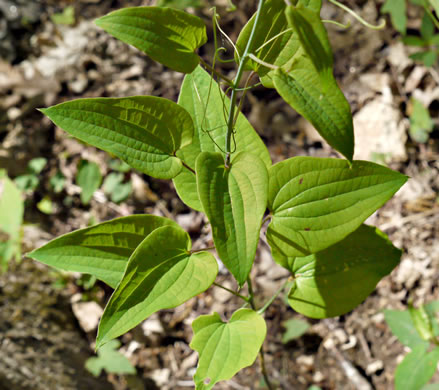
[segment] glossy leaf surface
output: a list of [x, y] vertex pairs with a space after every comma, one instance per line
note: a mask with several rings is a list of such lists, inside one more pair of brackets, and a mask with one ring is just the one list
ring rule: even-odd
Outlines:
[[332, 317], [344, 314], [357, 306], [374, 290], [378, 282], [398, 265], [401, 255], [401, 251], [393, 246], [386, 236], [381, 232], [373, 227], [363, 225], [339, 243], [313, 255], [301, 258], [296, 258], [291, 261], [291, 271], [295, 280], [288, 297], [288, 301], [293, 310], [312, 318], [323, 318]]
[[395, 390], [418, 390], [429, 381], [436, 371], [439, 358], [439, 347], [436, 346], [432, 351], [428, 352], [428, 348], [424, 345], [417, 345], [410, 353], [406, 355], [404, 359], [398, 366], [395, 373]]
[[253, 364], [261, 347], [266, 335], [266, 324], [261, 315], [249, 309], [238, 309], [232, 316], [228, 323], [224, 323], [217, 313], [198, 317], [192, 324], [194, 335], [190, 347], [199, 353], [199, 362], [194, 378], [197, 390], [210, 390], [218, 381], [230, 379], [241, 369]]
[[115, 155], [126, 162], [134, 168], [144, 173], [157, 178], [168, 179], [175, 177], [182, 170], [182, 162], [174, 155], [178, 150], [191, 142], [193, 134], [193, 123], [189, 114], [181, 107], [172, 101], [162, 98], [146, 96], [135, 96], [137, 97], [79, 99], [67, 102], [42, 110], [54, 123], [78, 139]]
[[[219, 85], [214, 81], [206, 71], [199, 67], [191, 74], [185, 76], [178, 102], [192, 117], [195, 127], [193, 142], [177, 152], [177, 156], [183, 160], [188, 166], [195, 170], [195, 160], [201, 152], [219, 152], [225, 148], [227, 128], [227, 119], [224, 113], [224, 107], [229, 108], [230, 100], [220, 89]], [[235, 128], [236, 132], [233, 145], [236, 145], [236, 149], [232, 156], [232, 161], [239, 152], [246, 151], [254, 154], [261, 158], [268, 169], [271, 165], [271, 159], [266, 147], [256, 132], [242, 113], [239, 113]], [[198, 197], [195, 174], [184, 168], [179, 175], [173, 180], [177, 191], [182, 200], [189, 206], [201, 212], [202, 207]]]
[[257, 247], [262, 219], [267, 206], [268, 177], [266, 168], [262, 160], [252, 154], [243, 152], [236, 156], [230, 169], [225, 168], [223, 156], [219, 153], [202, 152], [196, 161], [197, 183], [199, 196], [205, 213], [211, 223], [213, 237], [218, 254], [224, 264], [237, 280], [240, 286], [245, 283], [253, 263]]
[[289, 257], [302, 256], [320, 251], [336, 243], [358, 228], [366, 218], [385, 203], [406, 181], [407, 177], [397, 172], [376, 164], [364, 161], [354, 161], [351, 168], [347, 160], [305, 157], [294, 157], [274, 165], [269, 171], [269, 208], [272, 212], [273, 216], [267, 232], [268, 242]]
[[150, 215], [134, 215], [126, 217], [118, 218], [87, 228], [75, 231], [57, 238], [42, 247], [31, 252], [27, 256], [58, 269], [90, 274], [103, 281], [114, 289], [122, 278], [129, 258], [138, 246], [151, 232], [160, 227], [167, 226], [178, 226], [175, 222], [169, 219]]
[[149, 7], [134, 7], [117, 10], [96, 20], [96, 24], [107, 32], [123, 42], [130, 44], [148, 55], [153, 59], [174, 70], [185, 73], [191, 73], [199, 63], [199, 57], [194, 51], [207, 42], [206, 28], [203, 21], [195, 16], [173, 8]]
[[98, 347], [130, 330], [156, 311], [175, 307], [206, 290], [214, 281], [218, 272], [218, 264], [213, 255], [207, 252], [199, 252], [191, 254], [191, 242], [188, 234], [181, 227], [165, 226], [155, 230], [146, 237], [136, 249], [130, 258], [122, 280], [114, 292], [104, 311], [98, 330], [97, 343]]

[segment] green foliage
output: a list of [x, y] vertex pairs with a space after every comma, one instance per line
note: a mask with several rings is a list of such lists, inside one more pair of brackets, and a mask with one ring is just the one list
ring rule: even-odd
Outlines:
[[385, 318], [390, 328], [402, 343], [410, 348], [411, 352], [407, 354], [403, 360], [398, 366], [395, 373], [395, 390], [413, 390], [435, 388], [434, 385], [422, 387], [429, 381], [436, 371], [439, 360], [439, 324], [436, 318], [436, 313], [439, 312], [439, 301], [435, 301], [415, 309], [411, 304], [407, 311], [389, 310], [385, 310]]
[[35, 158], [30, 160], [27, 166], [27, 173], [19, 176], [14, 179], [15, 183], [20, 190], [27, 192], [31, 192], [35, 191], [38, 186], [40, 182], [39, 175], [47, 164], [47, 159], [43, 158], [44, 157]]
[[195, 16], [173, 8], [151, 7], [137, 7], [118, 10], [96, 20], [96, 24], [110, 34], [124, 42], [134, 46], [148, 55], [153, 59], [174, 70], [185, 73], [191, 73], [199, 63], [199, 56], [193, 52], [207, 42], [206, 28], [203, 21]]
[[282, 343], [286, 344], [287, 343], [302, 336], [309, 329], [310, 325], [306, 321], [299, 319], [294, 319], [294, 318], [283, 322], [282, 325], [286, 330], [282, 337]]
[[24, 204], [21, 192], [14, 183], [14, 182], [9, 179], [4, 170], [0, 170], [0, 271], [7, 269], [8, 264], [11, 259], [15, 259], [19, 260], [21, 256], [21, 227], [23, 222]]
[[117, 340], [113, 340], [97, 350], [98, 357], [92, 357], [88, 359], [85, 364], [86, 369], [95, 376], [99, 376], [104, 369], [107, 373], [122, 374], [135, 374], [136, 370], [128, 359], [116, 350], [120, 347], [120, 342]]
[[61, 13], [57, 13], [50, 15], [51, 20], [56, 24], [61, 25], [74, 25], [75, 23], [75, 10], [74, 6], [66, 6]]
[[[59, 237], [29, 254], [32, 258], [59, 269], [84, 273], [103, 281], [115, 290], [106, 307], [99, 326], [97, 344], [114, 353], [113, 339], [125, 333], [159, 310], [176, 307], [208, 289], [215, 281], [218, 271], [217, 259], [206, 250], [214, 249], [241, 289], [247, 283], [247, 290], [230, 291], [251, 307], [236, 310], [226, 324], [217, 313], [201, 316], [193, 322], [194, 336], [190, 346], [199, 353], [199, 364], [194, 378], [197, 389], [211, 389], [218, 381], [229, 379], [241, 369], [254, 363], [267, 332], [263, 314], [283, 288], [290, 286], [288, 302], [293, 309], [310, 317], [321, 318], [339, 315], [351, 310], [370, 294], [378, 282], [399, 263], [400, 253], [380, 230], [362, 224], [364, 220], [385, 203], [407, 180], [405, 175], [366, 161], [352, 161], [354, 148], [352, 117], [349, 105], [333, 76], [333, 56], [325, 28], [320, 18], [321, 0], [297, 0], [289, 7], [284, 0], [259, 0], [257, 11], [240, 33], [236, 45], [235, 59], [238, 67], [235, 78], [231, 80], [200, 59], [195, 51], [207, 41], [206, 28], [200, 18], [176, 9], [198, 4], [191, 1], [179, 2], [162, 0], [158, 6], [125, 8], [98, 19], [97, 24], [115, 37], [136, 47], [169, 68], [186, 73], [177, 104], [167, 99], [150, 96], [80, 99], [41, 110], [56, 124], [78, 139], [101, 149], [122, 160], [111, 160], [112, 171], [105, 179], [103, 190], [116, 202], [123, 200], [132, 189], [127, 181], [131, 167], [158, 179], [173, 179], [178, 194], [189, 207], [205, 213], [210, 223], [215, 247], [192, 250], [189, 234], [169, 219], [148, 215], [139, 215], [112, 220]], [[273, 88], [300, 114], [310, 121], [328, 143], [345, 156], [347, 160], [294, 157], [273, 166], [267, 147], [241, 112], [238, 94], [254, 87], [240, 88], [245, 69], [255, 72], [266, 87]], [[270, 220], [266, 238], [271, 247], [274, 260], [291, 272], [291, 279], [258, 310], [250, 275], [264, 222]], [[77, 183], [82, 187], [81, 199], [87, 203], [101, 182], [98, 166], [85, 161], [78, 171]], [[304, 333], [307, 323], [286, 322], [285, 342]], [[96, 375], [103, 368], [114, 373], [114, 361], [103, 356], [89, 364]], [[431, 308], [413, 314], [418, 328]], [[435, 38], [427, 21], [422, 34]], [[224, 48], [216, 47], [213, 67]]]
[[230, 379], [241, 369], [253, 364], [261, 347], [266, 335], [266, 325], [264, 319], [257, 313], [249, 309], [240, 309], [233, 313], [228, 324], [222, 321], [218, 313], [198, 317], [192, 324], [194, 335], [190, 345], [200, 356], [197, 370], [194, 377], [197, 390], [207, 390], [212, 388], [218, 381]]
[[428, 110], [418, 99], [413, 98], [411, 99], [412, 105], [412, 111], [410, 117], [410, 130], [409, 128], [410, 136], [417, 142], [424, 143], [428, 141], [429, 135], [433, 130], [434, 126], [433, 120], [431, 118]]
[[102, 181], [102, 177], [99, 166], [96, 163], [85, 160], [81, 160], [78, 165], [76, 180], [77, 184], [81, 187], [81, 191], [80, 195], [81, 201], [84, 205], [88, 204], [92, 198], [94, 193], [100, 186]]
[[204, 6], [203, 5], [203, 1], [201, 0], [158, 0], [157, 4], [155, 4], [159, 7], [172, 7], [180, 9], [185, 9], [190, 7], [197, 8]]
[[387, 0], [381, 8], [381, 12], [390, 14], [391, 19], [392, 23], [396, 30], [405, 35], [406, 31], [407, 18], [406, 15], [406, 0]]
[[54, 192], [56, 193], [60, 193], [64, 189], [66, 180], [64, 176], [61, 172], [58, 171], [57, 173], [50, 178], [50, 185]]

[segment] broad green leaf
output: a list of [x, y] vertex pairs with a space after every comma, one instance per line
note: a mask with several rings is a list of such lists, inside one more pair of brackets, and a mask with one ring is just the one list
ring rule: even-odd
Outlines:
[[194, 378], [197, 390], [210, 390], [218, 381], [230, 379], [243, 368], [249, 366], [254, 362], [266, 336], [266, 325], [262, 316], [249, 309], [238, 309], [232, 316], [228, 323], [223, 322], [218, 313], [198, 317], [192, 324], [194, 334], [190, 347], [199, 353], [199, 362]]
[[272, 212], [272, 220], [268, 228], [267, 235], [268, 241], [289, 257], [302, 256], [320, 251], [336, 243], [358, 228], [369, 216], [386, 202], [407, 180], [406, 176], [380, 165], [364, 161], [354, 161], [351, 167], [346, 160], [308, 157], [294, 157], [274, 165], [269, 171], [269, 208]]
[[51, 241], [42, 247], [31, 252], [26, 256], [58, 269], [90, 274], [103, 281], [113, 288], [117, 286], [122, 277], [131, 254], [148, 235], [157, 228], [165, 226], [178, 226], [175, 222], [169, 219], [151, 215], [134, 215], [126, 217], [118, 218], [87, 228], [75, 231], [59, 237]]
[[281, 68], [277, 69], [272, 75], [274, 85], [277, 91], [286, 102], [313, 125], [323, 138], [334, 148], [344, 155], [348, 160], [352, 160], [354, 148], [354, 137], [352, 116], [349, 104], [333, 77], [326, 81], [326, 89], [321, 84], [319, 75], [315, 70], [310, 60], [306, 56], [300, 55], [292, 66], [291, 70], [285, 71]]
[[423, 306], [416, 309], [409, 303], [409, 313], [411, 317], [413, 323], [417, 331], [423, 340], [429, 341], [434, 339], [434, 335], [432, 322], [427, 312]]
[[74, 137], [115, 155], [126, 162], [134, 168], [144, 173], [157, 178], [168, 179], [175, 177], [182, 170], [182, 164], [179, 158], [175, 157], [175, 153], [181, 148], [191, 143], [193, 134], [193, 123], [191, 117], [182, 107], [171, 101], [163, 98], [147, 96], [137, 96], [124, 98], [98, 98], [74, 100], [41, 110], [46, 115], [58, 126], [62, 128]]
[[351, 310], [367, 298], [382, 278], [390, 273], [399, 263], [401, 251], [393, 246], [385, 234], [373, 227], [362, 225], [361, 227], [340, 242], [322, 251], [306, 257], [296, 258], [291, 262], [291, 271], [295, 279], [288, 296], [288, 302], [295, 311], [312, 318], [325, 318], [341, 315]]
[[390, 17], [393, 25], [397, 31], [404, 35], [406, 34], [407, 17], [406, 16], [406, 0], [387, 0], [384, 4], [381, 9], [381, 13], [386, 13], [390, 14]]
[[[249, 52], [264, 62], [277, 66], [283, 66], [292, 58], [300, 47], [300, 43], [298, 37], [289, 26], [285, 15], [286, 5], [285, 0], [267, 0], [262, 7], [259, 24], [249, 49]], [[241, 31], [236, 44], [239, 55], [243, 54], [251, 33], [254, 24], [255, 16], [254, 14]], [[255, 70], [261, 78], [272, 70], [253, 60], [249, 59], [245, 65], [246, 70]], [[319, 14], [322, 4], [321, 0], [300, 0], [297, 5], [307, 8]], [[235, 60], [239, 59], [238, 55], [235, 55]]]
[[219, 257], [241, 286], [245, 283], [253, 263], [258, 243], [262, 219], [267, 206], [268, 177], [266, 168], [261, 159], [252, 154], [244, 152], [237, 155], [233, 161], [230, 168], [226, 168], [222, 154], [218, 153], [203, 152], [197, 159], [196, 163], [197, 181], [198, 192], [204, 211], [207, 216], [212, 227], [212, 234]]
[[326, 29], [321, 21], [319, 13], [306, 8], [297, 8], [289, 5], [286, 10], [286, 15], [289, 26], [293, 28], [294, 32], [298, 37], [304, 52], [311, 61], [319, 76], [320, 81], [322, 85], [323, 92], [327, 93], [329, 88], [333, 86], [333, 56]]
[[98, 347], [130, 330], [152, 314], [162, 309], [174, 308], [209, 288], [216, 278], [218, 271], [218, 264], [213, 255], [207, 252], [201, 252], [191, 253], [191, 243], [189, 235], [178, 226], [165, 226], [155, 230], [146, 237], [133, 253], [130, 258], [122, 280], [114, 292], [104, 311], [98, 330], [97, 343]]
[[199, 58], [195, 51], [207, 42], [206, 28], [204, 22], [198, 17], [173, 8], [151, 7], [133, 7], [118, 10], [100, 18], [95, 21], [97, 25], [118, 39], [135, 47], [145, 53], [153, 59], [174, 70], [185, 73], [191, 73], [199, 63]]
[[21, 226], [23, 222], [24, 206], [22, 195], [16, 185], [7, 176], [5, 170], [0, 170], [0, 271], [7, 268], [8, 262], [14, 257], [19, 259], [21, 252]]
[[413, 323], [410, 313], [406, 310], [403, 311], [399, 310], [385, 310], [384, 313], [386, 321], [390, 328], [392, 332], [399, 340], [403, 344], [411, 348], [412, 349], [421, 344], [421, 345], [428, 346], [429, 343], [421, 338]]
[[87, 359], [85, 366], [87, 370], [95, 376], [99, 376], [104, 369], [107, 373], [120, 374], [135, 374], [136, 370], [128, 359], [117, 350], [120, 346], [120, 342], [117, 340], [112, 340], [97, 350], [98, 357], [94, 357]]
[[412, 97], [411, 101], [412, 103], [412, 112], [410, 116], [410, 127], [409, 131], [412, 138], [417, 142], [423, 143], [427, 142], [429, 138], [429, 134], [433, 131], [434, 126], [434, 122], [431, 118], [429, 111], [420, 101]]
[[92, 198], [95, 191], [100, 187], [102, 180], [102, 176], [99, 167], [96, 163], [85, 160], [81, 160], [78, 166], [78, 169], [76, 177], [76, 181], [81, 190], [80, 196], [82, 204], [87, 205]]
[[294, 318], [283, 322], [282, 325], [286, 330], [282, 337], [282, 343], [286, 344], [287, 343], [302, 336], [311, 327], [306, 321], [299, 319], [294, 319]]
[[428, 347], [424, 345], [417, 345], [410, 353], [406, 355], [404, 359], [398, 366], [395, 373], [395, 390], [418, 390], [429, 381], [436, 371], [439, 358], [439, 347], [435, 347], [432, 351], [428, 352]]
[[[201, 152], [219, 152], [224, 149], [226, 141], [227, 125], [227, 120], [224, 114], [224, 105], [228, 110], [230, 101], [220, 89], [219, 85], [211, 78], [209, 74], [199, 66], [193, 73], [185, 77], [179, 97], [179, 104], [192, 115], [195, 127], [193, 142], [177, 152], [177, 157], [181, 158], [188, 166], [195, 170], [195, 160]], [[270, 156], [266, 147], [258, 135], [243, 114], [239, 113], [235, 128], [236, 132], [235, 139], [236, 150], [232, 155], [232, 161], [238, 153], [244, 151], [252, 153], [260, 157], [268, 169], [272, 164]], [[201, 212], [202, 207], [198, 197], [195, 174], [184, 168], [179, 175], [173, 180], [177, 191], [182, 200], [189, 206]]]

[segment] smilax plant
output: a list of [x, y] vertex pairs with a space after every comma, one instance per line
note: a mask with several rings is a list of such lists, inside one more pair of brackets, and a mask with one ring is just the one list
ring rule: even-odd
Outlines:
[[[130, 330], [158, 310], [176, 307], [215, 284], [218, 271], [217, 259], [208, 251], [215, 249], [219, 258], [236, 280], [240, 290], [230, 292], [242, 298], [245, 307], [235, 311], [227, 323], [216, 313], [201, 316], [194, 321], [191, 347], [200, 354], [194, 379], [197, 389], [210, 389], [219, 381], [229, 379], [244, 367], [251, 365], [260, 354], [265, 381], [271, 388], [263, 362], [262, 344], [267, 333], [263, 314], [283, 288], [289, 287], [288, 302], [294, 310], [312, 318], [338, 316], [351, 310], [371, 293], [380, 279], [389, 273], [399, 263], [400, 253], [383, 233], [362, 223], [404, 184], [406, 176], [385, 167], [364, 161], [353, 161], [354, 137], [350, 107], [333, 76], [333, 57], [326, 30], [320, 16], [321, 0], [259, 0], [257, 10], [233, 44], [237, 70], [233, 81], [214, 69], [216, 61], [221, 61], [224, 49], [217, 46], [217, 14], [213, 18], [216, 51], [211, 64], [207, 64], [195, 51], [207, 42], [206, 27], [201, 19], [178, 9], [153, 6], [121, 9], [98, 19], [96, 24], [117, 38], [136, 47], [169, 68], [186, 74], [177, 103], [163, 98], [150, 96], [80, 99], [40, 110], [57, 125], [75, 137], [115, 155], [142, 173], [161, 179], [172, 179], [181, 200], [192, 208], [205, 213], [211, 225], [215, 248], [192, 250], [190, 236], [172, 220], [152, 215], [135, 215], [112, 220], [62, 236], [29, 254], [32, 258], [61, 269], [91, 274], [115, 289], [105, 309], [98, 329], [97, 348]], [[266, 147], [240, 110], [240, 105], [255, 74], [266, 88], [275, 88], [286, 102], [313, 124], [326, 141], [346, 159], [294, 157], [273, 165]], [[263, 225], [269, 221], [266, 236], [276, 262], [291, 272], [291, 277], [266, 304], [256, 307], [250, 275]], [[251, 71], [243, 88], [241, 82], [246, 71]]]

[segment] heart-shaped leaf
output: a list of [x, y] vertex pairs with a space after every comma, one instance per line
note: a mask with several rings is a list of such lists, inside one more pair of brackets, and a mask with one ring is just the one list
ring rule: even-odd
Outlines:
[[153, 59], [174, 70], [185, 73], [191, 73], [199, 63], [199, 57], [194, 51], [207, 42], [206, 27], [202, 20], [198, 17], [173, 8], [151, 7], [134, 7], [117, 10], [96, 20], [96, 24], [110, 34], [122, 41], [132, 45], [148, 55]]
[[223, 156], [219, 153], [202, 152], [196, 161], [197, 183], [199, 196], [204, 210], [212, 226], [212, 233], [217, 251], [222, 261], [237, 280], [240, 286], [245, 283], [253, 263], [259, 239], [261, 223], [267, 204], [268, 179], [266, 167], [260, 158], [250, 153], [242, 152], [235, 157], [230, 168], [225, 168]]
[[53, 122], [73, 136], [83, 141], [117, 156], [139, 171], [157, 178], [170, 179], [178, 175], [182, 168], [181, 160], [174, 155], [181, 148], [191, 143], [193, 134], [193, 123], [191, 117], [182, 107], [167, 99], [148, 96], [136, 96], [124, 98], [103, 98], [79, 99], [67, 102], [42, 110]]
[[[193, 142], [177, 152], [177, 156], [183, 160], [188, 166], [195, 170], [195, 160], [201, 152], [219, 152], [224, 149], [226, 141], [227, 125], [227, 119], [224, 115], [224, 107], [228, 108], [230, 103], [229, 99], [222, 91], [217, 83], [211, 78], [209, 74], [199, 66], [193, 73], [186, 75], [181, 89], [178, 103], [191, 114], [195, 127]], [[239, 113], [235, 128], [236, 133], [234, 137], [236, 148], [235, 152], [232, 156], [232, 160], [239, 152], [244, 151], [257, 155], [264, 163], [268, 169], [271, 165], [271, 158], [265, 145], [243, 114]], [[195, 175], [184, 168], [179, 175], [173, 179], [178, 194], [185, 203], [196, 210], [203, 211], [198, 195]]]
[[115, 219], [58, 237], [42, 247], [31, 252], [27, 256], [58, 269], [90, 274], [103, 281], [115, 289], [121, 280], [130, 256], [148, 234], [160, 227], [169, 226], [179, 227], [174, 221], [166, 218], [150, 215], [134, 215]]
[[365, 299], [375, 288], [378, 282], [398, 265], [401, 255], [401, 251], [393, 246], [384, 233], [373, 227], [362, 225], [361, 227], [340, 242], [322, 251], [306, 257], [290, 259], [291, 271], [295, 280], [288, 297], [288, 301], [291, 307], [298, 312], [312, 318], [325, 318], [341, 315], [353, 309]]
[[99, 327], [97, 339], [97, 347], [127, 332], [155, 312], [159, 310], [173, 308], [206, 290], [215, 280], [218, 270], [218, 265], [213, 255], [207, 252], [190, 253], [191, 243], [189, 235], [180, 227], [170, 226], [165, 226], [157, 229], [148, 235], [136, 249], [130, 258], [122, 280], [114, 292], [104, 311]]
[[192, 324], [194, 335], [190, 347], [199, 353], [198, 367], [194, 377], [197, 390], [209, 390], [219, 381], [232, 378], [239, 370], [250, 365], [254, 362], [266, 336], [266, 324], [261, 315], [249, 309], [239, 309], [232, 316], [228, 323], [224, 323], [217, 313], [198, 317]]
[[273, 216], [267, 232], [268, 242], [289, 257], [302, 256], [318, 252], [336, 243], [358, 228], [371, 214], [385, 203], [407, 180], [406, 176], [380, 165], [364, 161], [356, 161], [350, 166], [347, 160], [304, 157], [294, 157], [274, 165], [269, 172], [269, 208], [272, 212]]
[[428, 352], [428, 346], [422, 345], [417, 345], [410, 353], [406, 355], [404, 359], [398, 366], [395, 373], [395, 390], [418, 390], [430, 380], [436, 371], [439, 358], [439, 347], [436, 346], [432, 351]]

